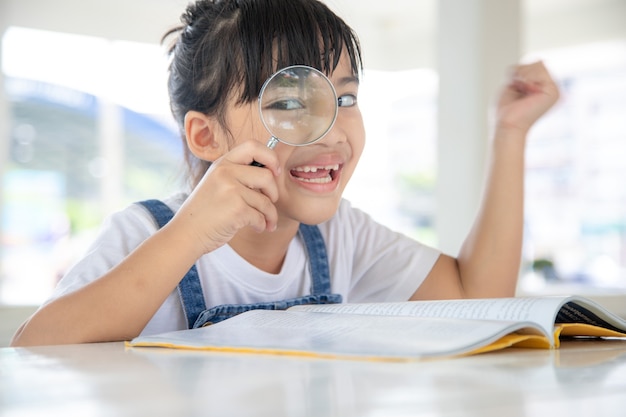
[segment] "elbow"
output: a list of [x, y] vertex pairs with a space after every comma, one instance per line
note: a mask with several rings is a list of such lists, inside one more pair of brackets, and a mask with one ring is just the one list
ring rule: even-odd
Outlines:
[[39, 323], [31, 317], [31, 318], [24, 322], [15, 332], [9, 344], [10, 347], [26, 347], [57, 344], [66, 344], [54, 337], [56, 333], [43, 331], [38, 327]]
[[26, 321], [18, 328], [12, 337], [9, 346], [12, 347], [19, 347], [28, 346], [28, 344], [23, 342], [24, 341], [22, 337], [24, 330], [28, 323], [28, 321]]

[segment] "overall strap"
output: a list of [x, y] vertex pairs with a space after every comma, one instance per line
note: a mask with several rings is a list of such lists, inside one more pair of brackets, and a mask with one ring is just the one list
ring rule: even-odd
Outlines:
[[339, 294], [331, 294], [331, 288], [329, 267], [325, 243], [318, 227], [301, 224], [299, 228], [299, 232], [304, 242], [308, 257], [311, 276], [311, 294], [305, 296], [284, 300], [246, 304], [229, 304], [214, 306], [202, 312], [192, 327], [196, 328], [222, 321], [234, 316], [253, 309], [282, 310], [298, 305], [311, 304], [318, 304], [341, 303], [343, 297]]
[[328, 260], [326, 246], [318, 226], [314, 225], [310, 225], [300, 224], [299, 231], [304, 241], [309, 259], [311, 278], [311, 294], [315, 295], [320, 294], [331, 294], [331, 285]]
[[[318, 226], [301, 224], [299, 228], [299, 232], [304, 242], [309, 259], [309, 264], [311, 276], [311, 295], [292, 300], [287, 300], [275, 303], [266, 303], [261, 305], [250, 305], [255, 308], [283, 308], [304, 303], [341, 303], [341, 295], [331, 294], [331, 286], [328, 259], [325, 243]], [[189, 328], [198, 327], [198, 321], [206, 322], [209, 317], [201, 317], [216, 309], [220, 311], [226, 306], [217, 306], [211, 310], [207, 310], [199, 277], [196, 266], [194, 264], [180, 282], [177, 287], [185, 317]], [[165, 204], [159, 200], [147, 200], [138, 203], [145, 207], [152, 215], [160, 228], [167, 224], [174, 215], [173, 211]], [[233, 316], [231, 311], [234, 306], [228, 306], [228, 314], [223, 317]], [[268, 307], [264, 305], [270, 304], [274, 307]]]
[[[179, 283], [177, 287], [185, 317], [187, 321], [188, 328], [192, 328], [200, 313], [206, 309], [206, 306], [201, 285], [195, 263], [189, 270]], [[159, 200], [154, 199], [138, 202], [142, 205], [153, 215], [160, 229], [169, 222], [174, 215], [173, 211], [164, 203]]]

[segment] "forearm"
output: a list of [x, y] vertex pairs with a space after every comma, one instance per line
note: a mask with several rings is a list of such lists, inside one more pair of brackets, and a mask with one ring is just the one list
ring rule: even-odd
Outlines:
[[538, 63], [517, 66], [512, 73], [510, 81], [501, 93], [497, 108], [496, 127], [482, 202], [474, 224], [457, 258], [442, 255], [422, 284], [413, 295], [412, 299], [473, 298], [514, 296], [521, 260], [524, 213], [524, 152], [527, 133], [532, 126], [559, 98], [558, 88], [542, 63]]
[[12, 344], [17, 346], [51, 344], [61, 344], [127, 340], [138, 335], [187, 271], [199, 256], [190, 245], [189, 241], [176, 230], [168, 225], [144, 242], [121, 263], [99, 279], [76, 291], [53, 301], [40, 309], [22, 326], [13, 339]]
[[497, 130], [492, 145], [492, 150], [482, 202], [474, 224], [457, 257], [461, 284], [466, 297], [498, 297], [514, 295], [520, 266], [523, 234], [524, 182], [524, 157], [525, 133], [515, 130], [502, 130]]

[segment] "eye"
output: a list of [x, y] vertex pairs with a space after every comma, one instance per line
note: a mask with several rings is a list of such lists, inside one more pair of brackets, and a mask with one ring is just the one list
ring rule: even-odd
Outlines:
[[338, 106], [341, 107], [352, 107], [356, 105], [357, 103], [357, 98], [355, 95], [351, 94], [345, 94], [347, 95], [343, 95], [338, 98]]
[[294, 110], [303, 109], [304, 107], [303, 103], [299, 99], [295, 98], [287, 98], [285, 99], [280, 99], [268, 104], [265, 108], [272, 110]]

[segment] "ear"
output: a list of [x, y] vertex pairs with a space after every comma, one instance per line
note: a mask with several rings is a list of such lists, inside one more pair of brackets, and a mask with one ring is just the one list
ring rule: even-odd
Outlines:
[[184, 124], [187, 145], [191, 152], [200, 159], [208, 161], [214, 161], [224, 154], [228, 148], [225, 142], [225, 135], [220, 134], [221, 130], [218, 121], [213, 117], [209, 116], [197, 111], [190, 111], [185, 115]]

